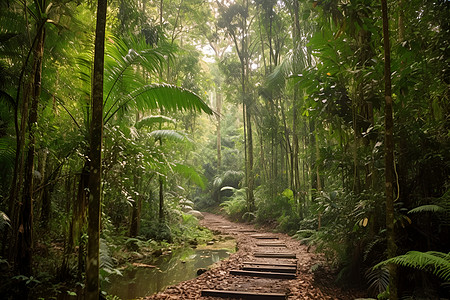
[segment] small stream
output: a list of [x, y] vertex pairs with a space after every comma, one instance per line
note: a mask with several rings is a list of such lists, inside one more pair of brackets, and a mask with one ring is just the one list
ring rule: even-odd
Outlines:
[[197, 277], [197, 270], [207, 268], [213, 264], [223, 259], [228, 257], [231, 252], [235, 252], [236, 244], [235, 240], [226, 240], [217, 242], [212, 245], [201, 245], [197, 249], [187, 248], [182, 248], [175, 250], [170, 254], [160, 256], [150, 263], [157, 268], [142, 267], [138, 267], [126, 269], [122, 272], [123, 276], [114, 276], [110, 278], [110, 281], [104, 288], [108, 294], [118, 296], [121, 300], [133, 299], [148, 296], [163, 290], [168, 286]]

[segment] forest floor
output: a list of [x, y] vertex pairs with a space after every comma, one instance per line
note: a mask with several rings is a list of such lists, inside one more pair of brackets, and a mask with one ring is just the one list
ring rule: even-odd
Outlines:
[[[237, 240], [237, 252], [230, 255], [230, 257], [215, 264], [206, 272], [194, 279], [182, 282], [174, 286], [170, 286], [164, 291], [151, 296], [144, 299], [221, 299], [213, 297], [201, 297], [201, 290], [233, 290], [264, 293], [286, 293], [289, 299], [302, 299], [306, 300], [317, 299], [350, 299], [363, 298], [364, 293], [360, 291], [345, 290], [337, 286], [334, 282], [333, 276], [326, 266], [325, 260], [318, 255], [310, 252], [307, 246], [303, 245], [298, 241], [282, 233], [273, 233], [266, 229], [256, 229], [253, 225], [231, 222], [224, 217], [204, 212], [205, 217], [200, 223], [214, 232], [223, 235], [230, 235]], [[255, 261], [254, 253], [268, 250], [256, 245], [262, 241], [251, 237], [255, 234], [265, 234], [278, 237], [278, 241], [287, 244], [280, 252], [296, 253], [297, 259], [283, 259], [282, 263], [297, 263], [297, 278], [288, 280], [264, 278], [236, 275], [231, 275], [229, 270], [240, 269], [245, 261]], [[274, 258], [259, 258], [258, 262], [273, 262]]]

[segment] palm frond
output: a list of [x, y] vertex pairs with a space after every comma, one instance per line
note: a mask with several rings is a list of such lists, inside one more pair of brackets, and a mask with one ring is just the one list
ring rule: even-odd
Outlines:
[[115, 110], [110, 109], [111, 112], [104, 122], [106, 123], [120, 110], [126, 107], [134, 104], [138, 109], [154, 109], [158, 108], [168, 111], [193, 111], [204, 112], [208, 114], [213, 114], [212, 109], [195, 93], [184, 88], [167, 84], [152, 84], [141, 86], [134, 90], [124, 97], [116, 101], [114, 105]]
[[231, 180], [229, 181], [236, 180], [241, 180], [244, 175], [245, 175], [243, 171], [241, 171], [227, 170], [223, 175], [222, 177], [224, 181]]
[[140, 76], [137, 76], [136, 72], [132, 66], [139, 65], [145, 68], [148, 72], [156, 73], [160, 68], [164, 59], [164, 55], [157, 50], [159, 49], [152, 49], [136, 50], [131, 48], [127, 48], [123, 41], [117, 39], [112, 46], [108, 47], [105, 62], [105, 90], [106, 96], [104, 100], [106, 106], [111, 96], [116, 90], [118, 83], [124, 81], [127, 86], [134, 85], [139, 85], [143, 83], [138, 80]]
[[5, 227], [9, 226], [8, 227], [12, 226], [10, 224], [10, 220], [6, 214], [4, 212], [0, 211], [0, 231], [2, 231]]
[[160, 138], [167, 139], [175, 141], [189, 141], [189, 140], [186, 135], [174, 130], [156, 130], [149, 133], [149, 136], [159, 139]]
[[267, 76], [266, 80], [266, 84], [269, 89], [273, 91], [282, 90], [282, 89], [286, 83], [286, 81], [288, 77], [292, 72], [293, 67], [292, 69], [293, 58], [292, 54], [289, 54], [281, 63], [281, 64], [276, 67], [272, 73]]
[[216, 176], [213, 181], [213, 187], [218, 188], [222, 185], [223, 181], [223, 178], [219, 176]]
[[151, 116], [145, 117], [138, 121], [135, 126], [136, 129], [140, 129], [145, 126], [148, 127], [150, 127], [155, 124], [160, 124], [166, 122], [175, 124], [174, 123], [176, 122], [175, 119], [161, 115], [153, 115], [155, 116]]
[[181, 175], [199, 186], [203, 189], [205, 188], [205, 178], [196, 171], [193, 167], [182, 164], [175, 164], [172, 168], [174, 172], [175, 172]]
[[392, 263], [403, 266], [410, 267], [415, 269], [427, 271], [432, 273], [447, 282], [450, 281], [450, 253], [445, 253], [433, 251], [424, 252], [416, 251], [410, 251], [406, 253], [406, 254], [394, 257], [390, 259], [381, 262], [372, 268], [375, 269], [383, 266], [387, 264]]
[[187, 89], [173, 85], [167, 84], [150, 84], [152, 85], [147, 85], [135, 92], [136, 101], [142, 103], [142, 106], [145, 106], [150, 109], [159, 108], [170, 111], [193, 111], [204, 112], [211, 115], [213, 112], [211, 108], [203, 101], [199, 95]]

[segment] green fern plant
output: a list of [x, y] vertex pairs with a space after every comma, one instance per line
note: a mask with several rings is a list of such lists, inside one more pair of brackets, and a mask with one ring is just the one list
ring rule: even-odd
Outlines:
[[243, 215], [247, 212], [246, 189], [244, 188], [240, 189], [236, 189], [232, 187], [226, 186], [221, 189], [221, 191], [230, 190], [234, 192], [233, 196], [231, 196], [229, 200], [227, 200], [220, 204], [220, 205], [231, 218], [238, 220], [242, 220]]
[[389, 283], [389, 274], [388, 270], [386, 266], [382, 266], [382, 267], [374, 269], [372, 268], [367, 270], [366, 274], [365, 275], [368, 281], [369, 285], [369, 291], [376, 293], [374, 294], [379, 294], [383, 293], [387, 290]]
[[100, 238], [100, 247], [99, 252], [100, 264], [100, 268], [99, 272], [101, 281], [109, 281], [109, 276], [112, 275], [117, 275], [122, 276], [122, 274], [119, 269], [118, 269], [114, 267], [114, 261], [112, 256], [111, 256], [109, 247], [105, 240], [106, 239]]
[[412, 209], [409, 211], [408, 212], [409, 214], [414, 213], [433, 212], [431, 213], [442, 213], [447, 211], [442, 207], [438, 205], [430, 204], [428, 205], [422, 205], [413, 209]]
[[390, 259], [382, 261], [373, 267], [373, 269], [379, 268], [391, 263], [416, 269], [430, 272], [446, 282], [450, 282], [450, 253], [445, 253], [434, 251], [423, 252], [417, 251], [410, 251], [406, 253], [406, 254], [394, 257]]

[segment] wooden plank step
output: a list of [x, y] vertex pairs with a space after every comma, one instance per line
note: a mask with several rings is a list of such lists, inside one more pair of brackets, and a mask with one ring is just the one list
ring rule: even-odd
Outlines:
[[250, 271], [240, 270], [230, 270], [230, 274], [235, 275], [249, 276], [258, 277], [270, 278], [283, 279], [292, 279], [296, 278], [296, 274], [294, 273], [288, 273], [268, 272]]
[[271, 272], [278, 273], [291, 273], [295, 274], [296, 272], [296, 268], [288, 267], [283, 267], [265, 266], [245, 266], [241, 269], [243, 270], [250, 271]]
[[258, 232], [256, 230], [246, 229], [241, 229], [237, 231], [239, 232], [243, 232], [244, 233], [249, 232], [247, 233]]
[[256, 243], [257, 246], [266, 247], [287, 247], [287, 245], [283, 243]]
[[296, 268], [297, 266], [298, 265], [294, 263], [292, 264], [285, 263], [287, 264], [279, 263], [275, 263], [261, 262], [251, 261], [247, 261], [242, 263], [245, 265], [255, 265], [268, 266], [285, 267], [291, 267]]
[[250, 237], [258, 239], [279, 239], [279, 238], [275, 236], [261, 235], [256, 234], [254, 235], [250, 235]]
[[251, 292], [223, 290], [201, 290], [201, 296], [205, 297], [209, 296], [209, 297], [232, 298], [246, 299], [265, 300], [270, 300], [287, 299], [286, 294], [276, 293], [267, 293]]
[[223, 226], [218, 226], [221, 228], [227, 229], [228, 228], [232, 228], [234, 227], [230, 225], [227, 225]]
[[290, 258], [294, 259], [296, 258], [296, 254], [294, 253], [278, 253], [260, 252], [256, 252], [255, 254], [254, 252], [254, 257], [273, 258], [281, 258], [290, 259]]

